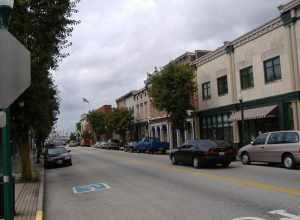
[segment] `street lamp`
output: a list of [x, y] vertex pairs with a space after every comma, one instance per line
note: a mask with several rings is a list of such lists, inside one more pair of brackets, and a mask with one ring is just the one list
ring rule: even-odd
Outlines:
[[13, 9], [14, 4], [14, 0], [0, 0], [0, 29], [6, 29], [8, 28], [10, 15]]
[[243, 104], [243, 100], [242, 96], [239, 96], [240, 109], [241, 113], [241, 126], [240, 139], [240, 143], [242, 147], [244, 143], [244, 111]]

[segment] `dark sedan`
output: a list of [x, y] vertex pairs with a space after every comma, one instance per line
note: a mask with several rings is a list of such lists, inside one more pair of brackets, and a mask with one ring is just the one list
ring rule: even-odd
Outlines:
[[70, 153], [70, 150], [68, 150], [64, 147], [48, 147], [45, 154], [45, 160], [44, 164], [46, 168], [51, 167], [49, 166], [66, 165], [72, 165], [72, 157]]
[[199, 140], [192, 140], [187, 142], [175, 150], [171, 151], [170, 156], [171, 161], [174, 165], [179, 163], [192, 165], [196, 168], [206, 165], [211, 164], [215, 165], [220, 164], [224, 167], [228, 167], [233, 160], [235, 160], [236, 154], [234, 150], [230, 145], [223, 141]]

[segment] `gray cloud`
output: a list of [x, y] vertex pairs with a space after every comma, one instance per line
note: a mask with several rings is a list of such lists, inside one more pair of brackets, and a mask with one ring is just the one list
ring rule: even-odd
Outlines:
[[[266, 22], [279, 14], [277, 7], [287, 0], [188, 0], [114, 0], [110, 1], [88, 0], [82, 0], [78, 7], [80, 13], [75, 16], [83, 22], [75, 28], [72, 39], [73, 45], [70, 51], [71, 55], [63, 61], [59, 69], [55, 74], [55, 79], [60, 91], [61, 103], [61, 112], [57, 129], [69, 131], [73, 130], [82, 113], [105, 104], [114, 104], [116, 98], [133, 89], [141, 88], [147, 72], [151, 72], [155, 66], [162, 66], [172, 59], [188, 50], [203, 49], [214, 49], [220, 46], [224, 41], [231, 40], [244, 33]], [[90, 106], [82, 102], [82, 97], [85, 97], [91, 101]]]

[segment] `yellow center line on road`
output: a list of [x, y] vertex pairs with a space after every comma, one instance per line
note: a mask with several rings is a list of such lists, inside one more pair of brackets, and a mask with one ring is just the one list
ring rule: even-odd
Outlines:
[[[161, 170], [171, 171], [179, 173], [186, 173], [191, 174], [197, 176], [201, 176], [211, 180], [216, 180], [231, 184], [235, 186], [252, 188], [272, 192], [288, 194], [288, 195], [293, 196], [300, 197], [300, 189], [293, 188], [280, 186], [262, 182], [250, 180], [243, 179], [236, 177], [220, 175], [209, 173], [208, 171], [198, 170], [192, 170], [191, 168], [185, 167], [178, 167], [169, 165], [159, 164], [159, 162], [155, 163], [148, 161], [144, 159], [136, 158], [129, 158], [128, 163], [138, 165], [149, 165], [153, 167], [156, 167]], [[113, 157], [124, 160], [124, 158], [128, 158], [124, 156], [117, 155], [113, 155]]]

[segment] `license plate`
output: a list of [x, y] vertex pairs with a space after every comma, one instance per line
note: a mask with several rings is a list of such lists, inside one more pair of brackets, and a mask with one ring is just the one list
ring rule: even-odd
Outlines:
[[220, 157], [221, 156], [224, 156], [225, 154], [225, 152], [219, 152]]
[[62, 160], [58, 160], [57, 163], [58, 164], [62, 164], [64, 162]]

